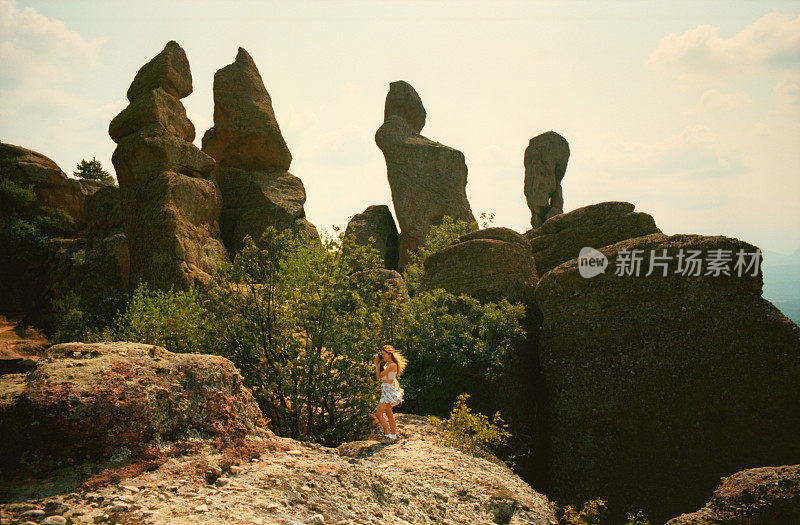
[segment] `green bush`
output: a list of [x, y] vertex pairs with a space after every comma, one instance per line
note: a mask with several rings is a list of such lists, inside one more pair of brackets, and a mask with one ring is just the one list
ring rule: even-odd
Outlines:
[[449, 216], [445, 216], [440, 224], [432, 226], [426, 235], [424, 244], [416, 251], [411, 253], [409, 262], [404, 270], [404, 279], [409, 292], [412, 296], [418, 291], [420, 280], [424, 271], [424, 262], [431, 254], [444, 248], [457, 238], [478, 229], [477, 223], [460, 220], [454, 220]]
[[56, 277], [54, 288], [59, 297], [53, 301], [55, 324], [55, 332], [51, 338], [53, 342], [84, 341], [95, 338], [94, 334], [113, 323], [125, 307], [127, 301], [116, 259], [101, 245], [87, 251], [82, 250], [72, 255], [62, 266]]
[[499, 412], [495, 413], [494, 419], [491, 423], [486, 416], [480, 413], [473, 413], [465, 403], [470, 394], [462, 393], [459, 397], [452, 410], [448, 419], [441, 419], [434, 416], [430, 417], [431, 422], [440, 430], [437, 439], [437, 444], [453, 447], [473, 456], [480, 456], [486, 447], [492, 447], [504, 444], [511, 435], [501, 418]]
[[495, 394], [500, 387], [501, 373], [515, 342], [525, 334], [519, 322], [524, 314], [524, 305], [506, 302], [481, 304], [477, 299], [465, 295], [457, 296], [440, 289], [420, 293], [399, 305], [394, 313], [392, 344], [403, 350], [409, 362], [403, 376], [406, 383], [404, 409], [410, 412], [443, 416], [447, 414], [461, 392], [470, 392], [481, 411], [490, 411], [495, 402]]
[[162, 346], [171, 352], [186, 353], [214, 353], [214, 330], [210, 315], [203, 305], [200, 292], [194, 288], [184, 291], [170, 291], [151, 290], [144, 284], [140, 284], [133, 293], [126, 310], [120, 314], [111, 328], [105, 331], [95, 332], [93, 339], [129, 341]]
[[50, 315], [51, 280], [50, 276], [54, 254], [51, 243], [53, 238], [64, 235], [72, 226], [72, 218], [63, 211], [43, 206], [37, 199], [32, 185], [23, 185], [10, 179], [0, 179], [0, 265], [0, 310], [23, 314], [27, 323], [43, 325]]
[[571, 525], [598, 525], [603, 523], [603, 512], [606, 508], [606, 501], [599, 498], [585, 502], [579, 511], [570, 504], [561, 509], [557, 506], [555, 502], [551, 502], [553, 508], [559, 523]]
[[381, 333], [381, 261], [376, 249], [344, 245], [343, 235], [320, 242], [316, 239], [277, 232], [270, 227], [256, 245], [250, 238], [232, 263], [221, 266], [210, 287], [207, 303], [213, 313], [219, 351], [238, 366], [275, 432], [281, 435], [333, 445], [362, 437], [376, 404], [379, 385], [372, 371], [372, 356], [377, 352]]

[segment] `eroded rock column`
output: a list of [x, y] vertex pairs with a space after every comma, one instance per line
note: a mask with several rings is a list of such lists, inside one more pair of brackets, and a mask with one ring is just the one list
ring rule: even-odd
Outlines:
[[214, 160], [194, 146], [195, 131], [180, 100], [192, 93], [192, 80], [188, 61], [184, 51], [176, 42], [170, 41], [162, 51], [138, 71], [127, 93], [130, 104], [110, 123], [109, 134], [118, 145], [112, 157], [120, 188], [120, 210], [123, 228], [130, 246], [131, 283], [144, 282], [157, 289], [184, 288], [208, 281], [218, 260], [227, 256], [220, 237], [218, 222], [221, 206], [221, 196], [215, 184], [209, 178], [215, 164]]
[[223, 197], [223, 204], [220, 225], [224, 243], [231, 253], [239, 251], [247, 234], [257, 241], [270, 225], [279, 231], [288, 229], [318, 237], [317, 229], [305, 218], [304, 203], [307, 196], [302, 180], [288, 172], [292, 157], [277, 123], [271, 101], [255, 62], [245, 49], [239, 48], [235, 61], [216, 72], [214, 79], [214, 126], [205, 133], [202, 140], [202, 150], [217, 161], [215, 176]]
[[419, 135], [425, 123], [426, 113], [418, 94], [407, 82], [400, 81], [391, 83], [385, 106], [385, 122], [376, 132], [375, 140], [385, 157], [387, 172], [397, 219], [400, 227], [398, 268], [402, 270], [408, 262], [410, 254], [422, 245], [431, 226], [441, 223], [445, 215], [457, 220], [475, 222], [466, 194], [467, 170], [463, 153]]

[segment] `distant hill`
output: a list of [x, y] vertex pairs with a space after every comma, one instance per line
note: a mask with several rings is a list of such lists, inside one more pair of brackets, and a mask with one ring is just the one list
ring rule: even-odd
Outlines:
[[764, 279], [763, 297], [771, 302], [796, 323], [800, 325], [800, 247], [793, 254], [785, 254], [764, 250], [762, 268]]

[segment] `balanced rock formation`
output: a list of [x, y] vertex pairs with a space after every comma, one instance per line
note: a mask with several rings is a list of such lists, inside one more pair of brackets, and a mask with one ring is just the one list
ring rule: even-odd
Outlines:
[[464, 155], [459, 151], [428, 139], [418, 134], [425, 122], [425, 111], [415, 89], [405, 82], [396, 82], [391, 84], [386, 103], [384, 124], [376, 131], [375, 140], [385, 158], [395, 212], [400, 227], [398, 268], [402, 270], [408, 262], [410, 253], [422, 245], [431, 226], [441, 223], [445, 215], [457, 220], [475, 222], [466, 194], [467, 172]]
[[248, 446], [221, 454], [192, 451], [157, 468], [113, 471], [124, 478], [119, 483], [105, 484], [46, 499], [27, 499], [0, 507], [9, 523], [22, 523], [26, 518], [23, 513], [39, 510], [40, 515], [58, 514], [68, 523], [211, 523], [314, 524], [410, 524], [443, 523], [556, 525], [552, 504], [494, 456], [474, 457], [436, 443], [439, 431], [423, 416], [396, 414], [399, 442], [386, 446], [377, 441], [381, 436], [366, 436], [366, 440], [346, 442], [335, 448], [282, 437], [248, 437]]
[[150, 447], [158, 446], [158, 441], [174, 441], [193, 436], [217, 440], [228, 445], [241, 445], [247, 434], [260, 432], [265, 420], [252, 394], [243, 384], [241, 376], [231, 362], [220, 356], [171, 353], [160, 347], [135, 343], [116, 342], [91, 344], [69, 343], [52, 346], [29, 374], [12, 374], [0, 376], [0, 432], [3, 436], [0, 464], [36, 470], [54, 466], [57, 461], [78, 462], [86, 460], [102, 461], [123, 455], [129, 458], [145, 458]]
[[305, 219], [304, 205], [306, 194], [302, 181], [288, 172], [292, 158], [276, 120], [270, 97], [255, 63], [245, 49], [239, 48], [235, 61], [216, 72], [213, 85], [214, 105], [214, 125], [205, 134], [202, 141], [202, 150], [217, 161], [215, 176], [223, 197], [223, 207], [220, 222], [223, 240], [231, 252], [237, 252], [248, 234], [257, 242], [265, 229], [271, 226], [280, 231], [288, 229], [318, 237], [317, 229]]
[[120, 188], [120, 215], [130, 251], [131, 286], [142, 280], [154, 288], [167, 289], [173, 286], [183, 288], [208, 281], [217, 262], [227, 256], [220, 237], [218, 220], [221, 208], [221, 194], [210, 177], [215, 161], [192, 144], [196, 133], [179, 99], [192, 93], [192, 82], [189, 64], [184, 51], [176, 42], [170, 41], [162, 52], [141, 68], [134, 79], [127, 94], [130, 104], [109, 125], [109, 134], [118, 145], [112, 157]]
[[564, 204], [561, 183], [565, 173], [570, 153], [568, 142], [560, 135], [554, 131], [550, 131], [530, 139], [529, 144], [524, 153], [524, 165], [525, 169], [524, 192], [528, 206], [532, 213], [531, 224], [533, 228], [537, 227], [550, 218], [563, 212]]
[[364, 212], [354, 215], [348, 224], [345, 233], [345, 239], [351, 239], [356, 244], [362, 246], [372, 246], [377, 250], [383, 259], [385, 268], [391, 270], [397, 270], [398, 254], [398, 233], [390, 209], [385, 205], [374, 205], [368, 207]]
[[38, 200], [48, 207], [64, 210], [73, 220], [73, 226], [76, 231], [87, 227], [87, 213], [86, 209], [87, 199], [106, 184], [97, 181], [70, 179], [51, 159], [39, 153], [22, 147], [0, 142], [0, 180], [9, 179], [23, 186], [32, 185]]
[[[721, 476], [755, 465], [795, 464], [800, 456], [800, 343], [800, 328], [761, 296], [763, 282], [756, 246], [728, 237], [654, 233], [598, 248], [608, 263], [603, 273], [583, 278], [576, 258], [563, 263], [542, 276], [534, 293], [543, 317], [538, 350], [549, 393], [550, 482], [547, 494], [562, 503], [577, 503], [599, 496], [620, 513], [642, 511], [656, 523], [701, 506]], [[695, 254], [699, 267], [688, 261]], [[637, 271], [634, 257], [642, 260]], [[740, 249], [743, 263], [737, 267]]]
[[508, 228], [494, 227], [471, 232], [455, 240], [448, 246], [430, 255], [425, 261], [420, 286], [422, 290], [430, 290], [442, 288], [456, 295], [464, 293], [485, 301], [499, 301], [504, 298], [529, 304], [533, 303], [533, 294], [538, 277], [529, 242], [521, 235]]
[[408, 122], [414, 133], [420, 133], [425, 124], [426, 118], [426, 112], [422, 103], [421, 99], [416, 91], [411, 85], [404, 81], [396, 81], [390, 83], [390, 89], [385, 100], [384, 117], [384, 122], [392, 116], [396, 115], [401, 117]]
[[524, 234], [530, 241], [538, 272], [542, 275], [565, 261], [577, 258], [581, 249], [585, 247], [600, 248], [627, 239], [661, 232], [657, 227], [652, 216], [642, 212], [634, 212], [635, 205], [627, 202], [609, 201], [586, 206], [552, 217], [539, 227], [528, 231]]
[[668, 521], [666, 525], [715, 525], [725, 523], [750, 524], [790, 524], [800, 522], [800, 465], [782, 465], [784, 466], [760, 467], [741, 471], [729, 476], [722, 478], [710, 501], [701, 509], [693, 513], [681, 515]]

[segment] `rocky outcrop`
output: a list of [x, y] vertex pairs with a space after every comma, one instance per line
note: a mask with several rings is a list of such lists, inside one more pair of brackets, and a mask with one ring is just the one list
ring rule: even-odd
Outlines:
[[171, 353], [158, 346], [118, 342], [89, 344], [69, 343], [52, 346], [29, 374], [11, 374], [0, 377], [0, 430], [4, 444], [0, 453], [0, 463], [10, 466], [15, 465], [34, 471], [46, 469], [64, 461], [107, 460], [116, 454], [136, 458], [146, 457], [150, 447], [157, 446], [159, 441], [171, 442], [193, 436], [217, 440], [227, 445], [241, 444], [248, 433], [257, 433], [265, 423], [251, 392], [243, 386], [241, 377], [230, 361], [218, 356]]
[[530, 241], [538, 272], [542, 275], [564, 262], [578, 257], [580, 250], [584, 247], [598, 248], [627, 239], [661, 232], [656, 226], [653, 217], [646, 213], [633, 211], [635, 206], [629, 202], [608, 201], [581, 207], [564, 214], [554, 216], [539, 227], [528, 231], [524, 234]]
[[139, 70], [128, 92], [129, 106], [114, 119], [109, 128], [109, 134], [118, 144], [112, 158], [120, 186], [120, 216], [130, 252], [131, 286], [143, 280], [153, 288], [167, 289], [173, 286], [180, 288], [207, 282], [217, 262], [227, 256], [220, 237], [218, 220], [221, 208], [221, 194], [209, 176], [216, 163], [192, 144], [194, 130], [179, 99], [192, 92], [192, 80], [185, 52], [176, 42], [171, 40], [161, 52]]
[[550, 131], [530, 139], [529, 144], [524, 153], [524, 165], [525, 169], [524, 192], [528, 206], [532, 213], [531, 224], [535, 229], [550, 218], [562, 213], [564, 206], [561, 182], [564, 176], [570, 153], [568, 142], [556, 132]]
[[[604, 272], [590, 278], [582, 277], [577, 260], [568, 260], [541, 277], [534, 294], [543, 316], [538, 350], [549, 393], [550, 482], [547, 494], [562, 503], [578, 503], [600, 496], [619, 512], [642, 510], [651, 520], [660, 521], [700, 506], [722, 476], [753, 465], [783, 465], [800, 457], [800, 404], [800, 329], [761, 296], [762, 280], [759, 261], [747, 268], [758, 247], [730, 237], [654, 233], [598, 248], [609, 263]], [[733, 259], [718, 266], [731, 275], [719, 274], [711, 262], [717, 254]], [[632, 256], [643, 257], [639, 274], [629, 263]], [[698, 250], [699, 269], [688, 262], [693, 250]], [[736, 268], [739, 249], [746, 265]], [[657, 263], [649, 277], [650, 262]]]
[[288, 229], [318, 237], [317, 229], [305, 219], [304, 205], [306, 194], [302, 181], [288, 172], [292, 158], [276, 120], [271, 100], [255, 63], [245, 49], [239, 48], [235, 61], [214, 74], [214, 126], [205, 133], [202, 142], [203, 151], [218, 161], [215, 176], [223, 197], [223, 207], [220, 223], [224, 244], [233, 253], [241, 248], [245, 236], [249, 235], [257, 242], [265, 229], [271, 226], [280, 231]]
[[759, 467], [738, 472], [722, 479], [711, 500], [701, 509], [693, 513], [681, 515], [668, 521], [666, 525], [714, 525], [724, 523], [751, 524], [767, 525], [772, 524], [788, 524], [800, 522], [800, 465], [786, 465], [774, 467]]
[[508, 228], [488, 228], [469, 233], [457, 239], [447, 247], [432, 254], [425, 261], [420, 286], [422, 290], [430, 290], [442, 288], [456, 295], [464, 293], [485, 301], [497, 302], [504, 298], [529, 304], [533, 302], [533, 293], [538, 277], [529, 242], [521, 235]]
[[357, 245], [374, 247], [379, 253], [386, 269], [397, 270], [398, 254], [398, 233], [390, 209], [385, 205], [374, 205], [368, 207], [364, 212], [354, 215], [348, 224], [345, 233], [345, 239], [350, 239]]
[[51, 159], [34, 151], [10, 144], [0, 143], [0, 179], [7, 178], [23, 186], [32, 185], [37, 198], [46, 206], [66, 211], [73, 220], [73, 226], [76, 231], [85, 229], [87, 225], [87, 198], [106, 185], [98, 181], [70, 179]]
[[[551, 503], [494, 457], [472, 457], [452, 448], [436, 445], [437, 431], [425, 417], [408, 414], [396, 414], [399, 442], [385, 446], [371, 436], [365, 441], [346, 442], [336, 448], [278, 437], [248, 439], [248, 448], [237, 456], [196, 452], [146, 472], [125, 475], [121, 482], [77, 491], [73, 494], [0, 506], [9, 521], [21, 519], [24, 512], [40, 510], [40, 515], [58, 514], [72, 523], [92, 523], [102, 521], [125, 523], [154, 522], [301, 524], [389, 523], [397, 524], [451, 523], [556, 525]], [[206, 474], [212, 469], [217, 471], [212, 477]]]
[[400, 227], [398, 268], [402, 270], [409, 261], [409, 254], [419, 248], [423, 243], [430, 227], [440, 223], [445, 215], [457, 220], [475, 222], [465, 191], [467, 180], [467, 168], [463, 154], [459, 151], [428, 139], [418, 134], [424, 124], [424, 118], [418, 118], [425, 113], [419, 97], [410, 85], [394, 83], [400, 87], [390, 88], [385, 110], [386, 118], [383, 124], [376, 132], [375, 139], [385, 158], [395, 212]]

